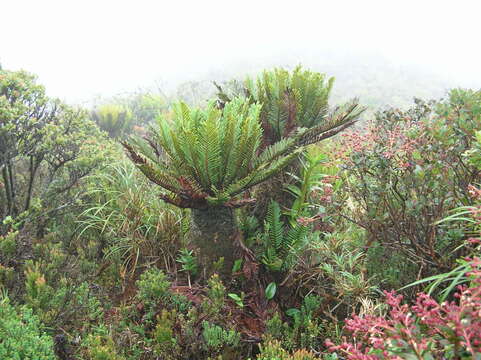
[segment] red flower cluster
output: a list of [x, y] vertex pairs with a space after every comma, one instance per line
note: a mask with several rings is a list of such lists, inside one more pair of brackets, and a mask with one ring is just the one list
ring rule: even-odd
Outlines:
[[428, 295], [423, 293], [418, 294], [415, 305], [402, 304], [402, 296], [391, 292], [385, 292], [386, 302], [389, 307], [388, 317], [370, 316], [360, 317], [356, 315], [346, 321], [345, 330], [352, 334], [352, 339], [340, 345], [335, 345], [329, 340], [325, 342], [331, 352], [336, 352], [350, 360], [367, 360], [390, 359], [395, 360], [408, 358], [427, 359], [461, 359], [462, 354], [469, 355], [473, 358], [481, 355], [481, 258], [471, 259], [471, 265], [472, 271], [467, 275], [473, 278], [471, 287], [460, 287], [456, 295], [457, 301], [439, 303]]

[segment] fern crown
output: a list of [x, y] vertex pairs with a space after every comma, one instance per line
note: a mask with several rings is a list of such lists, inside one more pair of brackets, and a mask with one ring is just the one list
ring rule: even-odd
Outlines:
[[259, 152], [262, 136], [262, 128], [259, 120], [261, 105], [254, 103], [250, 104], [245, 98], [239, 97], [233, 99], [220, 110], [214, 102], [210, 102], [205, 109], [192, 109], [182, 102], [175, 105], [172, 122], [163, 117], [159, 118], [157, 127], [152, 129], [149, 137], [145, 139], [134, 139], [129, 143], [123, 144], [136, 166], [152, 181], [170, 192], [163, 199], [180, 207], [201, 208], [214, 205], [239, 206], [251, 200], [237, 200], [233, 198], [249, 188], [266, 180], [277, 173], [299, 154], [303, 148], [296, 144], [295, 138], [285, 139]]

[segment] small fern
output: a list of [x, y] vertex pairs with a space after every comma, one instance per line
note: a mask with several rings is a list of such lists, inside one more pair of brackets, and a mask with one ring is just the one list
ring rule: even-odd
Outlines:
[[285, 226], [281, 218], [281, 212], [279, 204], [273, 201], [269, 205], [266, 218], [264, 236], [263, 234], [264, 251], [261, 258], [262, 263], [271, 271], [283, 271], [289, 269], [292, 265], [298, 252], [305, 243], [308, 232], [308, 227], [298, 224]]

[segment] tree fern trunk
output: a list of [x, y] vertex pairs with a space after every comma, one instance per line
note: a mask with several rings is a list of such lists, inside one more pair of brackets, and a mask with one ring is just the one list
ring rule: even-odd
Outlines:
[[[236, 248], [234, 238], [237, 228], [233, 210], [225, 207], [216, 207], [203, 210], [195, 209], [192, 210], [192, 216], [190, 234], [193, 245], [197, 248], [197, 254], [201, 273], [207, 277], [217, 270], [222, 277], [227, 277], [231, 275], [232, 267], [236, 258], [235, 252]], [[222, 257], [224, 258], [223, 265], [221, 269], [215, 269], [214, 264]]]

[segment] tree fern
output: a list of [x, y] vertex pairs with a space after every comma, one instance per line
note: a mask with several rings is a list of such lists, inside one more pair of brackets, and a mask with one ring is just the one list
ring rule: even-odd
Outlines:
[[[328, 78], [323, 74], [302, 69], [299, 65], [291, 72], [280, 68], [264, 72], [254, 80], [249, 78], [244, 82], [244, 88], [237, 86], [236, 91], [248, 97], [249, 102], [263, 104], [260, 116], [263, 132], [262, 147], [267, 147], [285, 138], [297, 136], [300, 144], [307, 144], [316, 142], [335, 135], [355, 122], [365, 109], [354, 100], [329, 112], [328, 100], [335, 78]], [[218, 102], [222, 108], [233, 97], [216, 84], [218, 91]], [[300, 138], [298, 129], [304, 129], [304, 136]]]
[[130, 158], [149, 180], [168, 191], [161, 199], [181, 207], [201, 209], [211, 206], [234, 206], [244, 204], [243, 200], [235, 201], [234, 197], [275, 175], [297, 156], [303, 150], [296, 139], [285, 139], [260, 151], [262, 130], [259, 118], [262, 107], [243, 98], [235, 98], [220, 109], [212, 102], [203, 110], [189, 108], [184, 102], [175, 105], [173, 122], [161, 117], [156, 128], [152, 128], [150, 136], [145, 139], [133, 139], [128, 143], [122, 143]]

